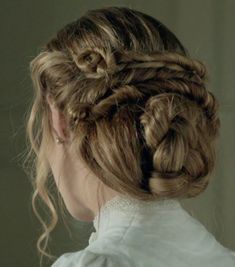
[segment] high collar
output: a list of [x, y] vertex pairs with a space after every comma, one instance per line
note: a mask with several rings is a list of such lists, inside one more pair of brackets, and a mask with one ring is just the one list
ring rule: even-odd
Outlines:
[[[94, 217], [93, 223], [95, 230], [91, 235], [89, 239], [89, 244], [99, 238], [112, 229], [122, 229], [126, 227], [129, 227], [131, 223], [135, 223], [133, 219], [136, 218], [145, 218], [146, 214], [156, 217], [160, 214], [162, 210], [173, 210], [181, 208], [180, 200], [174, 199], [164, 199], [145, 202], [128, 196], [118, 195], [106, 202], [100, 209], [99, 213]], [[157, 218], [155, 218], [157, 222]]]

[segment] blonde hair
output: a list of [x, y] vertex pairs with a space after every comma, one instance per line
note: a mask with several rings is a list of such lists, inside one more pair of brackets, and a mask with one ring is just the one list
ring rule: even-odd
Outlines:
[[[163, 198], [180, 198], [195, 197], [206, 189], [215, 164], [215, 142], [220, 124], [218, 113], [218, 103], [214, 96], [207, 88], [208, 75], [206, 66], [200, 61], [192, 58], [174, 34], [165, 26], [156, 19], [139, 11], [124, 7], [110, 6], [94, 10], [90, 10], [80, 18], [66, 25], [43, 47], [41, 52], [30, 62], [30, 67], [35, 96], [27, 124], [27, 133], [31, 147], [27, 158], [35, 158], [35, 173], [33, 203], [34, 210], [43, 225], [44, 232], [40, 237], [37, 244], [38, 249], [43, 255], [50, 256], [45, 250], [50, 232], [54, 229], [58, 219], [55, 204], [46, 185], [50, 171], [50, 167], [44, 154], [49, 143], [53, 141], [49, 117], [49, 108], [45, 96], [50, 95], [68, 122], [69, 130], [73, 132], [75, 137], [72, 144], [83, 162], [104, 184], [121, 193], [146, 201]], [[38, 214], [35, 203], [37, 198], [42, 199], [49, 209], [51, 219], [47, 225]]]

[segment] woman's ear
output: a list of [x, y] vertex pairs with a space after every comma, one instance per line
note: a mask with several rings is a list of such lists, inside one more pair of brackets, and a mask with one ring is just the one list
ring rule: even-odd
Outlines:
[[51, 96], [48, 95], [46, 98], [50, 108], [51, 114], [51, 122], [52, 126], [56, 132], [58, 137], [64, 140], [67, 138], [66, 129], [67, 131], [67, 126], [65, 118], [63, 114], [59, 111], [54, 102], [54, 101]]

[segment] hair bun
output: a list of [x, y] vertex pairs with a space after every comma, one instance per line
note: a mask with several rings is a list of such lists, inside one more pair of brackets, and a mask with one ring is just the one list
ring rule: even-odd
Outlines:
[[95, 48], [89, 48], [79, 49], [79, 53], [74, 54], [76, 53], [73, 52], [73, 58], [78, 68], [84, 73], [87, 78], [95, 78], [108, 77], [109, 75], [114, 73], [116, 68], [116, 62], [113, 53], [94, 47]]

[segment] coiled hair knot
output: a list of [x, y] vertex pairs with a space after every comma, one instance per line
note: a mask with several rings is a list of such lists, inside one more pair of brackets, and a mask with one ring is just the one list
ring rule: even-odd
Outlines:
[[94, 78], [94, 79], [106, 77], [107, 78], [115, 72], [116, 68], [116, 64], [114, 55], [106, 50], [96, 47], [90, 48], [83, 48], [79, 49], [79, 52], [77, 52], [71, 51], [73, 59], [76, 65], [84, 74], [87, 78]]

